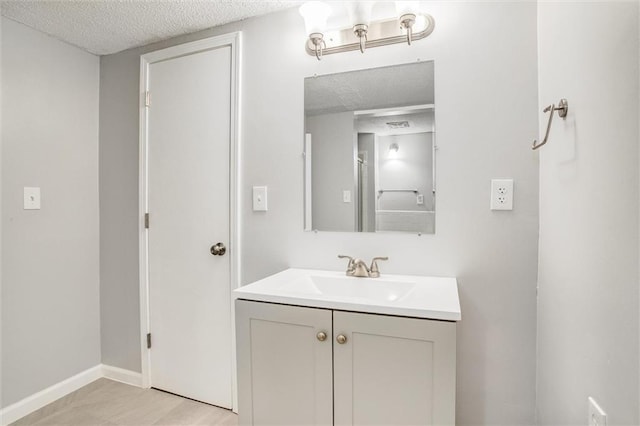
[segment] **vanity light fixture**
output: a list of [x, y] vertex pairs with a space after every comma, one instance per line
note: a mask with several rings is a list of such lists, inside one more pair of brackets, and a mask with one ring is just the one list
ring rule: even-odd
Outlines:
[[395, 16], [391, 16], [372, 22], [371, 17], [375, 1], [356, 1], [344, 2], [351, 27], [328, 31], [327, 22], [331, 12], [341, 7], [342, 2], [334, 2], [331, 7], [326, 3], [319, 1], [308, 1], [300, 7], [300, 14], [304, 17], [307, 36], [306, 49], [308, 54], [320, 60], [323, 55], [358, 50], [364, 53], [366, 48], [376, 47], [405, 42], [409, 45], [414, 41], [425, 38], [433, 32], [436, 23], [431, 15], [420, 13], [420, 1], [395, 1]]
[[325, 44], [323, 31], [326, 29], [327, 24], [327, 20], [331, 12], [331, 9], [329, 5], [321, 1], [310, 1], [305, 3], [300, 7], [299, 11], [305, 21], [305, 27], [309, 38], [308, 42], [313, 46], [312, 50], [319, 61], [322, 56]]

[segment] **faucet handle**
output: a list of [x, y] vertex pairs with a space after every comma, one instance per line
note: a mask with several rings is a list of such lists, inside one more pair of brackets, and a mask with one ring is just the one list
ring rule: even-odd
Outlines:
[[375, 257], [372, 259], [369, 276], [373, 278], [376, 278], [380, 276], [379, 268], [378, 267], [377, 262], [378, 260], [382, 260], [384, 261], [388, 260], [388, 257], [384, 256], [385, 257]]
[[350, 256], [344, 255], [338, 255], [338, 258], [343, 259], [347, 259], [349, 260], [347, 268], [348, 270], [352, 270], [354, 267], [354, 258]]

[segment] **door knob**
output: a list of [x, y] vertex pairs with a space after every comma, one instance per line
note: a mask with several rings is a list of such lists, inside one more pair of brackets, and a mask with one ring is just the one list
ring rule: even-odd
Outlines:
[[318, 332], [316, 336], [319, 341], [324, 341], [327, 337], [326, 333], [321, 331], [322, 332]]
[[339, 335], [338, 335], [336, 339], [339, 344], [342, 344], [346, 343], [347, 339], [347, 337], [341, 334]]
[[211, 247], [210, 251], [212, 255], [217, 256], [221, 256], [225, 254], [226, 252], [226, 248], [223, 243], [219, 242]]

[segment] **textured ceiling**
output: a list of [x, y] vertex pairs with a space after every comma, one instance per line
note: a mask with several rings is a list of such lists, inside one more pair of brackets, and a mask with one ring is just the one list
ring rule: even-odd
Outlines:
[[311, 77], [305, 79], [305, 114], [309, 116], [330, 113], [400, 107], [416, 105], [434, 104], [434, 63], [430, 61], [421, 62], [385, 67]]
[[3, 16], [21, 23], [98, 55], [109, 54], [169, 38], [299, 5], [303, 1], [267, 0], [263, 1], [255, 0], [234, 1], [229, 0], [49, 0], [1, 0], [0, 9]]

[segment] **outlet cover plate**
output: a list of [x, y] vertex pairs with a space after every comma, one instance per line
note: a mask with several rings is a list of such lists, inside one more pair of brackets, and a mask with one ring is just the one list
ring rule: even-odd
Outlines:
[[24, 210], [39, 210], [41, 207], [41, 202], [40, 187], [24, 187]]
[[491, 193], [490, 206], [491, 210], [513, 210], [513, 179], [491, 179]]
[[267, 211], [267, 186], [253, 186], [253, 211]]

